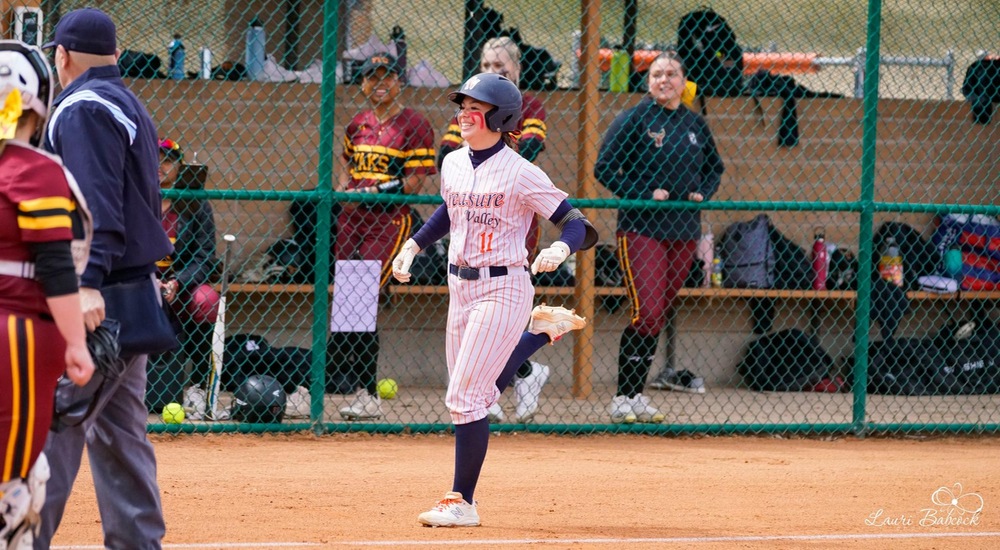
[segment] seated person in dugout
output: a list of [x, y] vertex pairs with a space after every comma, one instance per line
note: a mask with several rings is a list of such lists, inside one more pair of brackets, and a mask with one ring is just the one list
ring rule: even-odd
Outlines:
[[[192, 386], [184, 392], [185, 405], [192, 409], [192, 419], [204, 412], [204, 391], [200, 388], [204, 383], [211, 364], [211, 342], [220, 296], [209, 282], [217, 271], [215, 222], [212, 208], [208, 201], [199, 199], [164, 199], [162, 200], [163, 226], [174, 246], [174, 254], [158, 262], [162, 293], [181, 343], [181, 348], [151, 358], [146, 397], [147, 407], [155, 413], [171, 402], [180, 402], [182, 387]], [[185, 164], [183, 151], [178, 142], [164, 138], [160, 143], [160, 189], [197, 188], [204, 184], [195, 166]]]

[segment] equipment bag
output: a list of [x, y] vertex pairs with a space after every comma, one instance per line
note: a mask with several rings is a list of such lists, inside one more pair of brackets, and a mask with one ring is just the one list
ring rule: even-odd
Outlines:
[[546, 48], [528, 45], [522, 38], [520, 31], [517, 27], [511, 27], [502, 33], [501, 36], [508, 36], [518, 47], [521, 53], [521, 60], [520, 88], [526, 90], [542, 90], [551, 91], [557, 88], [557, 76], [561, 63], [555, 59]]
[[1000, 324], [987, 318], [970, 323], [950, 323], [941, 328], [934, 340], [942, 354], [944, 362], [942, 370], [949, 377], [951, 384], [945, 387], [941, 393], [962, 394], [994, 394], [1000, 392]]
[[137, 78], [150, 79], [165, 78], [166, 76], [161, 70], [162, 63], [159, 57], [155, 54], [125, 49], [121, 53], [118, 59], [118, 67], [123, 77], [128, 78]]
[[724, 274], [723, 283], [726, 288], [772, 288], [774, 284], [775, 252], [770, 239], [770, 223], [767, 214], [761, 214], [748, 222], [735, 222], [726, 229], [720, 241], [720, 251]]
[[708, 7], [702, 7], [683, 16], [679, 21], [677, 39], [677, 53], [684, 61], [688, 80], [695, 82], [698, 86], [699, 95], [714, 97], [733, 97], [743, 95], [743, 50], [738, 44], [736, 35], [726, 19]]
[[983, 216], [947, 215], [940, 218], [940, 223], [933, 236], [933, 241], [939, 254], [958, 244], [962, 253], [962, 269], [960, 285], [963, 290], [1000, 290], [1000, 224], [995, 219]]
[[867, 389], [870, 394], [901, 395], [924, 395], [936, 393], [947, 393], [945, 388], [954, 386], [954, 380], [948, 377], [943, 367], [943, 356], [931, 338], [891, 338], [886, 340], [873, 342], [869, 348], [868, 382]]
[[810, 391], [828, 374], [834, 363], [832, 358], [823, 348], [816, 337], [797, 329], [789, 329], [765, 335], [749, 343], [738, 369], [745, 383], [751, 388], [758, 391]]

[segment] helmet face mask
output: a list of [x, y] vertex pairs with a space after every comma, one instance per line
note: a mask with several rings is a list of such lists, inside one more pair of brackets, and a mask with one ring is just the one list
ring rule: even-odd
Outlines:
[[467, 97], [494, 106], [485, 115], [485, 122], [488, 129], [495, 132], [513, 132], [519, 129], [522, 99], [521, 94], [516, 85], [506, 77], [492, 73], [482, 73], [470, 77], [458, 91], [451, 92], [448, 96], [449, 100], [461, 106], [463, 100]]
[[51, 69], [43, 53], [39, 48], [14, 40], [0, 40], [0, 102], [2, 102], [13, 89], [19, 90], [23, 99], [23, 111], [31, 110], [37, 113], [40, 120], [37, 125], [35, 135], [32, 140], [33, 145], [37, 146], [53, 100], [53, 77]]

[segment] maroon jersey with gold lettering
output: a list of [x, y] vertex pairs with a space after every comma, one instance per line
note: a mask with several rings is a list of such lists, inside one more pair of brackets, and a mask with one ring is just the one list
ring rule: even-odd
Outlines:
[[[380, 122], [372, 110], [366, 110], [355, 116], [346, 128], [343, 154], [349, 166], [351, 178], [348, 189], [364, 188], [414, 174], [436, 174], [433, 128], [425, 117], [413, 109], [405, 108], [384, 122]], [[391, 274], [391, 262], [411, 233], [413, 222], [408, 204], [398, 205], [358, 205], [344, 208], [338, 219], [336, 254], [338, 260], [356, 258], [381, 261], [383, 265], [379, 284], [386, 285]]]
[[[76, 208], [62, 164], [46, 153], [17, 142], [7, 141], [0, 159], [0, 260], [26, 262], [32, 259], [27, 242], [69, 241], [73, 239], [71, 213]], [[38, 281], [15, 276], [0, 275], [0, 309], [11, 312], [30, 314], [48, 313], [44, 292]]]
[[436, 174], [433, 130], [427, 119], [421, 114], [411, 108], [406, 108], [384, 122], [380, 122], [372, 110], [365, 110], [355, 116], [346, 128], [343, 155], [349, 166], [351, 178], [348, 189], [368, 187], [413, 174]]

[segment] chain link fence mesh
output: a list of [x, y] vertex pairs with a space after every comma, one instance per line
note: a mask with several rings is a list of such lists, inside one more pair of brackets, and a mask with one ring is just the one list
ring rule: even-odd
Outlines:
[[[436, 430], [451, 425], [446, 405], [447, 241], [420, 254], [413, 283], [401, 286], [382, 274], [376, 298], [356, 298], [351, 307], [368, 313], [377, 299], [377, 333], [328, 334], [336, 258], [386, 260], [401, 241], [337, 250], [347, 213], [411, 208], [416, 218], [389, 232], [378, 215], [353, 230], [369, 245], [387, 234], [405, 240], [409, 222], [427, 218], [440, 202], [438, 179], [422, 157], [458, 146], [445, 93], [482, 68], [481, 46], [489, 38], [508, 35], [519, 47], [520, 88], [543, 108], [524, 115], [523, 149], [594, 222], [602, 238], [594, 251], [577, 253], [560, 272], [536, 277], [536, 302], [578, 308], [590, 325], [535, 353], [531, 373], [505, 392], [494, 428], [586, 433], [607, 430], [665, 432], [994, 431], [999, 424], [1000, 342], [996, 305], [1000, 295], [1000, 146], [991, 106], [1000, 96], [996, 54], [1000, 7], [988, 1], [887, 1], [873, 14], [860, 2], [715, 2], [709, 11], [698, 2], [496, 2], [445, 0], [258, 1], [84, 2], [62, 0], [27, 10], [5, 3], [5, 33], [27, 33], [39, 13], [37, 35], [49, 37], [60, 15], [87, 4], [103, 8], [117, 21], [123, 74], [157, 122], [161, 136], [181, 144], [186, 164], [203, 165], [208, 177], [164, 194], [175, 203], [207, 201], [213, 209], [216, 269], [203, 282], [228, 296], [221, 404], [228, 410], [240, 388], [258, 400], [248, 376], [272, 376], [282, 390], [263, 406], [286, 404], [284, 418], [241, 416], [242, 421], [202, 422], [204, 391], [213, 365], [211, 316], [192, 315], [207, 302], [188, 288], [174, 305], [185, 336], [185, 353], [155, 359], [150, 369], [151, 430]], [[699, 91], [690, 108], [706, 119], [725, 168], [718, 191], [703, 203], [626, 203], [594, 179], [594, 162], [612, 120], [647, 97], [647, 70], [658, 53], [678, 50]], [[700, 210], [703, 238], [676, 300], [665, 310], [648, 376], [640, 388], [619, 388], [620, 344], [636, 303], [624, 285], [615, 226], [619, 209], [633, 207]], [[344, 192], [345, 173], [372, 170], [381, 184], [404, 173], [397, 154], [363, 157], [364, 147], [345, 152], [345, 130], [353, 118], [383, 99], [362, 83], [361, 64], [376, 53], [392, 53], [405, 68], [397, 103], [420, 114], [434, 133], [429, 142], [404, 147], [407, 174], [420, 167], [429, 174], [419, 194], [362, 196]], [[751, 288], [735, 283], [743, 266], [724, 255], [737, 222], [763, 221], [760, 245], [772, 278]], [[169, 401], [184, 402], [189, 418], [180, 427], [162, 423], [157, 409]], [[539, 220], [541, 247], [559, 236], [550, 222]], [[623, 392], [636, 422], [616, 414]], [[390, 378], [396, 387], [376, 401], [377, 385]], [[705, 253], [720, 259], [721, 285], [713, 281], [713, 263]], [[682, 274], [665, 264], [657, 273], [676, 278]], [[517, 422], [536, 403], [531, 425]], [[827, 280], [816, 286], [816, 268]]]

